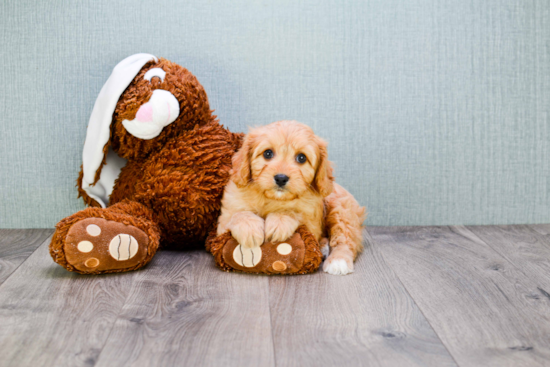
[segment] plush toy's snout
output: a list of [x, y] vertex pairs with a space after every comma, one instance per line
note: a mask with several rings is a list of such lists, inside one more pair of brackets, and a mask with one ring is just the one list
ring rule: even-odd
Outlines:
[[155, 137], [159, 135], [164, 127], [175, 121], [178, 116], [180, 111], [179, 107], [179, 103], [172, 93], [165, 90], [157, 89], [153, 93], [149, 101], [140, 107], [133, 120], [124, 120], [123, 125], [129, 133], [138, 138], [147, 140]]

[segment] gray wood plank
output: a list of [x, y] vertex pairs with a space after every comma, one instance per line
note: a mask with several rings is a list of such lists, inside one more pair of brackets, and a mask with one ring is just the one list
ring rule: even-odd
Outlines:
[[178, 365], [197, 366], [272, 366], [274, 362], [269, 311], [268, 280], [266, 276], [226, 273], [216, 268], [212, 256], [204, 251], [188, 252], [162, 251], [156, 255], [154, 264], [145, 272], [140, 273], [133, 284], [128, 299], [98, 360], [97, 366], [174, 366]]
[[543, 237], [540, 237], [541, 241], [545, 243], [548, 246], [550, 246], [550, 224], [534, 224], [527, 227], [531, 228], [534, 231], [541, 235]]
[[53, 262], [48, 252], [49, 238], [0, 286], [0, 366], [88, 366], [94, 364], [125, 301], [135, 273], [131, 273], [97, 276], [85, 276], [69, 272]]
[[270, 298], [276, 365], [282, 366], [456, 366], [454, 361], [403, 286], [380, 254], [377, 244], [366, 234], [365, 251], [359, 256], [354, 273], [343, 277], [334, 276], [321, 272], [305, 276], [270, 278]]
[[550, 300], [530, 297], [537, 292], [537, 286], [522, 272], [506, 259], [497, 253], [464, 227], [371, 228], [371, 234], [382, 250], [383, 254], [459, 365], [464, 366], [548, 366], [550, 359]]
[[0, 285], [39, 247], [46, 239], [52, 235], [54, 229], [0, 229]]
[[[526, 225], [509, 225], [507, 226], [467, 226], [467, 229], [476, 235], [495, 251], [515, 265], [533, 281], [537, 286], [537, 291], [530, 296], [532, 297], [549, 297], [550, 287], [550, 237], [545, 238], [544, 230], [544, 226], [533, 227]], [[534, 229], [538, 227], [539, 232]]]

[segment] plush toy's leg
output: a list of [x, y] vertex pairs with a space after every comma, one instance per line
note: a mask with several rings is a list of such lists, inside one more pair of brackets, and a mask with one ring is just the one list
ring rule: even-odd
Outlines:
[[153, 219], [151, 210], [139, 203], [130, 201], [123, 201], [104, 209], [98, 208], [88, 208], [74, 214], [62, 220], [58, 223], [50, 245], [50, 253], [55, 262], [69, 270], [85, 274], [96, 274], [128, 271], [137, 269], [148, 263], [157, 251], [159, 244], [159, 229]]

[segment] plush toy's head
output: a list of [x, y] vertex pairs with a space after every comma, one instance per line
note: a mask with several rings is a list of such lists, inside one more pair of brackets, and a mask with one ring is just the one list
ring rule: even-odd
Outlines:
[[146, 156], [150, 151], [163, 145], [167, 140], [197, 125], [202, 125], [212, 120], [213, 116], [210, 109], [206, 93], [204, 89], [195, 76], [186, 69], [170, 61], [161, 58], [158, 62], [149, 62], [144, 66], [121, 96], [116, 107], [111, 128], [113, 150], [122, 157], [130, 159]]
[[147, 54], [136, 54], [125, 59], [118, 64], [103, 87], [96, 101], [89, 122], [83, 154], [83, 166], [82, 189], [104, 208], [113, 189], [114, 183], [127, 159], [140, 159], [159, 149], [169, 140], [198, 125], [203, 125], [216, 119], [210, 109], [206, 92], [194, 75], [184, 68], [170, 61]]

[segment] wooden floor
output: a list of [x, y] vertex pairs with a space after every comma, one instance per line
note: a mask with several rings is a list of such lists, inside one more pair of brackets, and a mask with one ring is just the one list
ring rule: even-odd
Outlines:
[[550, 366], [550, 225], [479, 227], [370, 227], [364, 252], [357, 261], [355, 273], [340, 278], [322, 273], [300, 276], [260, 276], [225, 273], [217, 269], [211, 256], [203, 251], [179, 252], [162, 250], [144, 270], [115, 275], [85, 276], [71, 273], [53, 263], [47, 250], [52, 230], [0, 230], [0, 366], [362, 366]]

